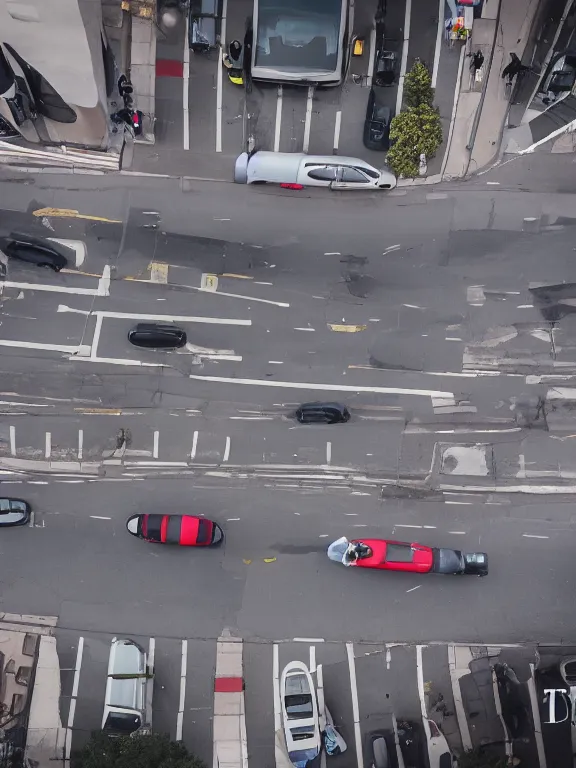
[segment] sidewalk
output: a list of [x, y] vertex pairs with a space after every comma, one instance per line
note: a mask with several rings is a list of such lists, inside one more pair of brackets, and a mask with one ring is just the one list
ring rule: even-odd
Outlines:
[[[488, 165], [498, 154], [509, 104], [501, 74], [509, 59], [509, 54], [513, 52], [522, 57], [537, 7], [537, 0], [500, 0], [500, 9], [496, 0], [487, 0], [484, 5], [481, 19], [475, 21], [472, 33], [471, 50], [490, 48], [496, 31], [496, 39], [490, 71], [485, 74], [488, 78], [484, 101], [481, 105], [481, 90], [470, 90], [470, 83], [466, 71], [462, 79], [460, 96], [454, 122], [453, 133], [447, 162], [444, 171], [444, 179], [460, 178], [469, 173], [473, 173]], [[481, 106], [481, 110], [477, 133], [471, 150], [467, 148], [472, 138], [471, 134], [477, 110]], [[484, 65], [487, 71], [489, 60], [488, 54]]]

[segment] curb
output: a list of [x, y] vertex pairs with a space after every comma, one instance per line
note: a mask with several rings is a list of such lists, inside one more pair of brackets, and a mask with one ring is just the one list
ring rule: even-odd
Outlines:
[[213, 768], [248, 768], [247, 738], [245, 711], [243, 666], [243, 642], [241, 638], [233, 637], [228, 630], [224, 630], [217, 642], [216, 667], [214, 683], [213, 746]]

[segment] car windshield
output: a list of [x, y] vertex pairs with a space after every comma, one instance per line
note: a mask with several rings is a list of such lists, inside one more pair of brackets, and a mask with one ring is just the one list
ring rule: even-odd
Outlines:
[[293, 765], [297, 768], [305, 768], [308, 762], [315, 759], [318, 754], [318, 750], [312, 749], [306, 750], [296, 750], [289, 753], [290, 760]]
[[112, 712], [108, 716], [105, 726], [105, 730], [109, 730], [127, 734], [133, 733], [136, 730], [141, 726], [141, 719], [139, 715], [131, 713]]
[[288, 718], [291, 719], [301, 719], [313, 717], [312, 697], [308, 694], [300, 695], [287, 695], [285, 698], [285, 706]]

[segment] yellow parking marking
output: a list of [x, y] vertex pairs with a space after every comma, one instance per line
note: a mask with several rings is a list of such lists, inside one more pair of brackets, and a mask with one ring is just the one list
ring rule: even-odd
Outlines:
[[277, 558], [275, 557], [271, 558], [264, 558], [264, 562], [266, 563], [270, 563], [275, 562]]
[[252, 560], [250, 559], [243, 559], [243, 563], [247, 565], [251, 564], [252, 562]]
[[327, 323], [328, 327], [335, 332], [350, 333], [354, 333], [363, 331], [367, 329], [367, 325], [349, 325], [333, 324]]
[[150, 281], [156, 283], [166, 284], [168, 281], [168, 271], [169, 265], [165, 263], [156, 262], [152, 262], [149, 264], [150, 274]]
[[218, 279], [217, 275], [208, 273], [202, 274], [200, 290], [215, 292], [217, 290], [218, 284]]
[[230, 273], [224, 273], [220, 276], [230, 278], [246, 280], [251, 280], [255, 279], [251, 276], [248, 276], [240, 274]]
[[67, 269], [65, 268], [61, 270], [61, 273], [72, 274], [99, 278], [102, 276], [101, 275], [97, 273], [90, 273], [72, 269]]
[[75, 408], [74, 411], [82, 414], [89, 415], [94, 415], [98, 414], [103, 415], [122, 415], [122, 409], [91, 408]]
[[114, 220], [103, 217], [94, 216], [83, 214], [76, 210], [71, 209], [51, 208], [42, 208], [33, 212], [33, 215], [37, 217], [51, 217], [74, 218], [111, 223], [116, 223], [121, 224], [123, 220]]

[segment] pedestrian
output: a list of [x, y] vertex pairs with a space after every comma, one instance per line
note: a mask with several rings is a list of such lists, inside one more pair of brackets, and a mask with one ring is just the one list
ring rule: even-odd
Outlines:
[[480, 50], [478, 50], [473, 54], [471, 54], [471, 58], [470, 69], [474, 75], [483, 65], [484, 61], [484, 56]]
[[522, 65], [520, 60], [515, 53], [510, 53], [511, 59], [509, 64], [505, 67], [502, 73], [502, 78], [508, 78], [508, 82], [511, 83], [514, 77], [521, 71], [526, 68]]
[[240, 65], [240, 59], [242, 51], [242, 46], [240, 42], [236, 39], [230, 43], [229, 48], [229, 56], [232, 62], [236, 65]]

